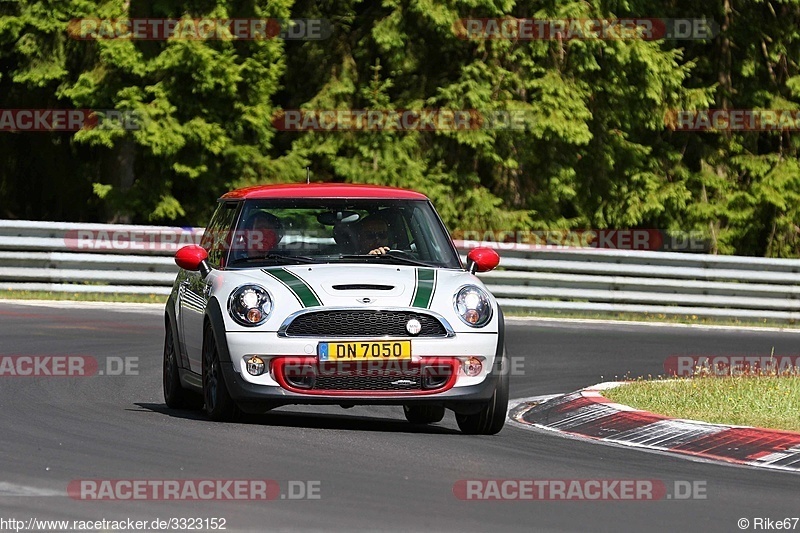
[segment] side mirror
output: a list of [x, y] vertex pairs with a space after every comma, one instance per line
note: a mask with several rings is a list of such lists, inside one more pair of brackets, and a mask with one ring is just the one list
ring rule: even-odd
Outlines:
[[489, 271], [497, 267], [500, 261], [500, 257], [496, 251], [490, 248], [480, 247], [471, 250], [467, 256], [467, 268], [470, 273]]
[[181, 248], [175, 253], [175, 263], [181, 268], [190, 271], [199, 271], [204, 279], [210, 273], [211, 269], [207, 262], [208, 255], [205, 249], [197, 245], [189, 245]]

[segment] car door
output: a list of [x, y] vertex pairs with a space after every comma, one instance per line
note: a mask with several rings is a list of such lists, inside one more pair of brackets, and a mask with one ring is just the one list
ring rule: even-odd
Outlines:
[[[204, 279], [199, 272], [187, 272], [187, 277], [180, 283], [180, 313], [183, 337], [183, 342], [191, 371], [200, 374], [202, 370], [202, 353], [204, 313], [208, 302], [213, 274]], [[208, 262], [211, 267], [216, 270], [223, 268], [226, 258], [240, 202], [221, 202], [206, 229], [200, 244], [208, 253]]]

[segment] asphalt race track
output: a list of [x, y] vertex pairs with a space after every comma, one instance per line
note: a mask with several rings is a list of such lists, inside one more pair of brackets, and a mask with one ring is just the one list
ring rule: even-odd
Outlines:
[[[163, 317], [158, 309], [148, 310], [44, 306], [0, 302], [0, 356], [78, 355], [95, 357], [104, 370], [125, 359], [138, 362], [138, 372], [120, 376], [61, 377], [0, 376], [0, 519], [112, 520], [116, 519], [225, 518], [228, 531], [300, 530], [375, 531], [739, 531], [737, 519], [759, 517], [777, 519], [800, 516], [800, 475], [708, 463], [572, 440], [508, 425], [495, 437], [472, 437], [459, 434], [451, 412], [440, 425], [419, 429], [405, 422], [400, 408], [290, 407], [234, 424], [210, 423], [198, 412], [165, 410], [161, 388]], [[511, 377], [511, 398], [566, 392], [628, 374], [633, 376], [662, 373], [664, 359], [671, 355], [769, 355], [798, 355], [800, 334], [675, 327], [515, 321], [508, 322], [507, 345], [510, 356], [524, 358], [523, 373]], [[453, 484], [464, 479], [625, 479], [662, 480], [669, 488], [677, 481], [705, 482], [706, 499], [643, 501], [464, 501], [454, 497]], [[275, 479], [286, 496], [290, 480], [319, 482], [319, 499], [256, 501], [84, 501], [67, 496], [69, 482], [84, 479]]]

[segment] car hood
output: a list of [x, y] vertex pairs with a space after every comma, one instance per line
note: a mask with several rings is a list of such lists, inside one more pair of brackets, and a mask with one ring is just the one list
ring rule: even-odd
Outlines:
[[[304, 307], [312, 307], [319, 305], [338, 307], [368, 306], [393, 307], [402, 307], [413, 306], [414, 299], [419, 307], [428, 307], [430, 302], [422, 302], [423, 295], [417, 295], [420, 288], [434, 292], [437, 269], [390, 265], [338, 264], [334, 265], [294, 266], [279, 268], [264, 269], [263, 272], [288, 288], [299, 300]], [[309, 289], [304, 291], [303, 284]]]
[[[375, 309], [390, 308], [407, 308], [428, 309], [445, 317], [458, 330], [462, 324], [455, 314], [453, 307], [453, 299], [456, 292], [465, 285], [472, 284], [485, 288], [483, 283], [475, 276], [461, 269], [441, 269], [400, 265], [384, 265], [344, 264], [332, 264], [296, 265], [259, 269], [225, 271], [218, 281], [219, 296], [224, 297], [241, 284], [257, 282], [269, 290], [274, 300], [274, 309], [271, 317], [264, 325], [264, 329], [275, 331], [286, 317], [295, 312], [322, 306], [327, 307]], [[229, 323], [235, 329], [241, 329], [233, 323]], [[493, 329], [491, 322], [485, 331]]]

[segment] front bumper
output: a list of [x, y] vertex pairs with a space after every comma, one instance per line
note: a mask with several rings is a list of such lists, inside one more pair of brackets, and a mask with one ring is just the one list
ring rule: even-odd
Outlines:
[[[302, 391], [288, 385], [277, 370], [282, 359], [316, 361], [316, 339], [285, 339], [271, 333], [256, 333], [226, 332], [227, 356], [222, 357], [224, 377], [231, 396], [244, 411], [259, 412], [283, 405], [298, 404], [399, 405], [424, 404], [442, 405], [459, 412], [468, 412], [490, 399], [495, 389], [497, 377], [493, 369], [498, 367], [496, 358], [498, 334], [462, 334], [446, 339], [413, 339], [412, 349], [416, 361], [423, 365], [450, 361], [457, 362], [460, 357], [479, 356], [484, 360], [484, 373], [471, 377], [456, 372], [452, 381], [439, 389], [407, 391], [324, 390]], [[267, 361], [271, 371], [259, 376], [247, 374], [245, 360], [252, 355], [258, 355]]]
[[[251, 376], [246, 371], [246, 359], [255, 354], [268, 362], [277, 357], [316, 357], [318, 342], [331, 341], [336, 339], [283, 338], [274, 333], [266, 332], [225, 332], [225, 340], [229, 355], [228, 359], [233, 365], [241, 380], [252, 384], [275, 387], [280, 385], [269, 372], [259, 376]], [[480, 357], [485, 371], [494, 367], [498, 344], [498, 335], [494, 333], [458, 333], [455, 337], [438, 339], [412, 338], [412, 353], [415, 359], [423, 360], [429, 358], [459, 358]], [[452, 387], [456, 388], [477, 385], [485, 379], [486, 372], [477, 376], [471, 377], [461, 375]], [[349, 341], [358, 339], [338, 339]]]
[[494, 374], [488, 374], [480, 384], [458, 387], [453, 387], [445, 391], [432, 394], [398, 394], [394, 395], [378, 394], [372, 395], [361, 392], [357, 394], [304, 394], [290, 391], [279, 386], [265, 386], [245, 381], [230, 362], [222, 362], [223, 375], [230, 395], [245, 412], [260, 412], [283, 405], [299, 404], [316, 405], [402, 405], [425, 404], [442, 405], [453, 410], [466, 413], [477, 409], [481, 403], [488, 401], [494, 392], [498, 377]]
[[499, 322], [497, 332], [457, 332], [454, 337], [443, 339], [412, 339], [412, 355], [421, 360], [431, 358], [457, 358], [475, 356], [483, 359], [484, 373], [473, 377], [460, 375], [450, 387], [434, 393], [423, 394], [371, 394], [361, 391], [350, 394], [311, 394], [292, 391], [282, 387], [269, 372], [259, 376], [251, 376], [246, 372], [244, 360], [251, 355], [265, 356], [268, 360], [278, 357], [316, 357], [315, 350], [317, 341], [331, 341], [335, 339], [283, 339], [271, 332], [233, 332], [225, 330], [221, 311], [216, 301], [212, 299], [207, 311], [216, 338], [224, 378], [230, 395], [245, 412], [260, 412], [284, 405], [298, 404], [323, 405], [410, 405], [417, 404], [440, 405], [460, 413], [469, 414], [476, 412], [491, 399], [500, 378], [501, 369], [509, 370], [503, 360], [504, 332], [502, 312], [498, 312]]

